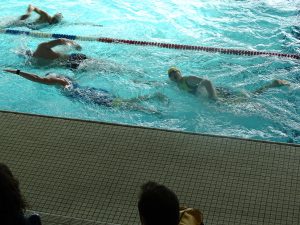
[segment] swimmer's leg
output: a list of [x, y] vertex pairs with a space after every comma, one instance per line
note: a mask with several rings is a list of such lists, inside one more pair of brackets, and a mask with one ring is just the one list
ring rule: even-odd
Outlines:
[[161, 115], [161, 111], [160, 113], [158, 110], [142, 106], [140, 104], [141, 101], [145, 101], [153, 99], [156, 99], [162, 102], [164, 102], [169, 103], [169, 99], [163, 94], [159, 92], [154, 93], [156, 94], [149, 95], [139, 96], [135, 98], [127, 99], [123, 99], [115, 98], [113, 101], [112, 106], [117, 107], [125, 108], [131, 110], [140, 111], [148, 114], [152, 114]]
[[147, 108], [138, 104], [137, 101], [141, 101], [137, 99], [139, 98], [129, 99], [129, 100], [117, 98], [113, 100], [112, 105], [113, 107], [117, 107], [125, 109], [127, 109], [136, 111], [140, 111], [149, 114], [156, 114], [160, 115], [161, 114], [158, 110], [149, 108]]
[[159, 92], [156, 92], [156, 93], [149, 95], [140, 96], [136, 98], [132, 99], [131, 99], [128, 101], [135, 102], [142, 101], [146, 101], [154, 99], [160, 101], [160, 102], [169, 103], [169, 100], [167, 96]]
[[1, 28], [11, 28], [21, 26], [23, 26], [27, 24], [23, 21], [19, 20], [11, 20], [13, 21], [6, 22], [6, 23], [1, 25]]
[[161, 114], [158, 110], [144, 107], [140, 105], [136, 104], [132, 104], [126, 103], [124, 106], [128, 109], [136, 111], [140, 111], [148, 114], [154, 114], [159, 115]]
[[149, 114], [161, 114], [158, 110], [144, 107], [140, 105], [134, 104], [130, 104], [132, 105], [127, 105], [127, 108], [135, 111], [139, 111]]

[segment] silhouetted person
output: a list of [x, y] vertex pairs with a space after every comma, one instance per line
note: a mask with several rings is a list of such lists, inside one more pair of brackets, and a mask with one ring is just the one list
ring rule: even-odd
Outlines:
[[203, 218], [202, 214], [199, 210], [185, 207], [179, 207], [179, 201], [175, 193], [171, 190], [165, 186], [150, 181], [142, 185], [138, 203], [138, 207], [140, 218], [142, 225], [201, 225]]
[[24, 213], [28, 205], [24, 199], [19, 188], [19, 183], [17, 179], [13, 175], [9, 168], [4, 164], [0, 162], [0, 224], [3, 225], [41, 225], [40, 219], [38, 215], [33, 215], [29, 217], [24, 217]]

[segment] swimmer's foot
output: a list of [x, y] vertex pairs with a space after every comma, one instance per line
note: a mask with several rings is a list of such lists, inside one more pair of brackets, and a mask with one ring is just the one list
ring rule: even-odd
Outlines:
[[148, 101], [146, 100], [156, 99], [160, 101], [163, 101], [166, 97], [166, 96], [159, 92], [154, 93], [156, 94], [147, 95], [139, 96], [138, 99], [142, 101]]
[[273, 88], [285, 86], [290, 86], [290, 83], [288, 82], [289, 81], [276, 79], [272, 81], [273, 82], [269, 84], [264, 86], [253, 92], [255, 94], [260, 94], [264, 92], [270, 88]]
[[271, 87], [277, 87], [286, 86], [290, 86], [290, 83], [288, 81], [284, 80], [274, 79], [276, 80], [273, 80], [270, 86]]
[[153, 97], [162, 102], [167, 103], [169, 102], [169, 100], [167, 96], [159, 92], [156, 92], [153, 96]]

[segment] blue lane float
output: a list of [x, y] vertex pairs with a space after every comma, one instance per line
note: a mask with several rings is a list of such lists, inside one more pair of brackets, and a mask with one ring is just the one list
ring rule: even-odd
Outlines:
[[58, 34], [52, 34], [52, 37], [56, 39], [61, 38], [70, 39], [71, 40], [75, 40], [76, 38], [76, 36], [74, 35]]
[[22, 31], [16, 30], [7, 29], [6, 31], [5, 29], [5, 33], [15, 35], [30, 35], [30, 32], [26, 31]]

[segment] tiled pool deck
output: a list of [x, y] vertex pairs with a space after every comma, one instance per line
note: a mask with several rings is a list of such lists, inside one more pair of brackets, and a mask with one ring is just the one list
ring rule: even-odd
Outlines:
[[134, 225], [139, 223], [137, 200], [140, 185], [149, 180], [153, 180], [168, 186], [177, 193], [182, 204], [198, 208], [203, 211], [206, 225], [300, 225], [300, 145], [265, 142], [185, 133], [101, 123], [13, 113], [1, 111], [0, 116], [0, 161], [6, 163], [21, 182], [21, 188], [33, 210], [42, 212], [43, 225], [108, 224]]

